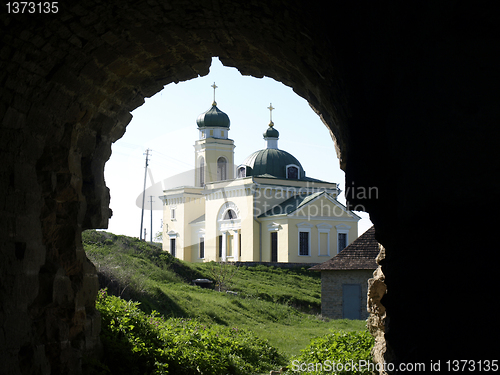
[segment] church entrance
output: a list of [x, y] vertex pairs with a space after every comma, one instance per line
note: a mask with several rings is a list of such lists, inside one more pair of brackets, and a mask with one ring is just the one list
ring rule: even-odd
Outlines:
[[170, 241], [170, 252], [173, 257], [177, 256], [176, 255], [175, 248], [176, 250], [176, 240], [175, 238], [171, 238]]
[[278, 262], [278, 235], [277, 237], [278, 232], [271, 232], [271, 262]]

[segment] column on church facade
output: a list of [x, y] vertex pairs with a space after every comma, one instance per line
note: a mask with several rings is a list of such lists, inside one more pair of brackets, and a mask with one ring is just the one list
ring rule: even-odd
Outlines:
[[235, 261], [239, 261], [240, 260], [239, 255], [239, 245], [240, 247], [239, 240], [239, 230], [234, 230], [233, 241], [234, 246], [233, 247], [233, 257]]
[[222, 234], [222, 261], [225, 262], [227, 258], [227, 231], [223, 231]]

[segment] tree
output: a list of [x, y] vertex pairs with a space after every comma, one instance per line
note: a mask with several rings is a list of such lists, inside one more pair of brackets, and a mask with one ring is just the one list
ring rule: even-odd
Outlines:
[[154, 236], [153, 241], [156, 242], [163, 242], [163, 233], [162, 231], [158, 231]]
[[237, 272], [240, 266], [232, 262], [222, 261], [218, 262], [210, 261], [208, 269], [211, 277], [215, 283], [215, 287], [219, 292], [223, 291], [227, 291], [230, 289], [231, 281], [234, 276]]

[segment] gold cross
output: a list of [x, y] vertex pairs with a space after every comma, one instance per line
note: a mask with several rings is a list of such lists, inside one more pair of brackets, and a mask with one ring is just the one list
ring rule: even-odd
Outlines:
[[274, 125], [272, 121], [272, 112], [275, 108], [271, 105], [273, 104], [271, 102], [269, 107], [266, 108], [270, 110], [270, 124], [269, 124], [270, 126]]
[[211, 104], [215, 106], [217, 104], [215, 100], [215, 92], [216, 88], [218, 88], [218, 86], [216, 86], [215, 81], [213, 85], [210, 86], [214, 89], [214, 95], [213, 104]]

